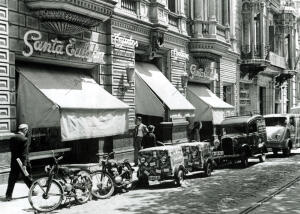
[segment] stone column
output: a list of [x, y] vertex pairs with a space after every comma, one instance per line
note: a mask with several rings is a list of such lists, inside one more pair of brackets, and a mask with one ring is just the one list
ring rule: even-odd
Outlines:
[[217, 0], [209, 0], [209, 23], [210, 21], [209, 26], [209, 33], [211, 37], [215, 37], [216, 35], [216, 23], [217, 25], [216, 16], [216, 3], [215, 1]]
[[185, 16], [184, 3], [185, 5], [184, 0], [179, 0], [179, 14], [183, 16]]
[[215, 1], [217, 0], [209, 0], [209, 21], [216, 21], [216, 3]]
[[197, 38], [201, 38], [203, 36], [202, 33], [202, 23], [204, 16], [203, 12], [203, 8], [204, 4], [203, 5], [203, 0], [194, 0], [194, 10], [195, 28], [195, 37]]
[[195, 20], [203, 20], [204, 16], [203, 18], [203, 0], [194, 0], [194, 14]]
[[229, 26], [229, 9], [228, 11], [229, 5], [229, 0], [224, 0], [224, 6], [223, 10], [224, 18], [224, 22], [225, 26]]
[[250, 21], [250, 37], [251, 53], [251, 58], [254, 58], [255, 44], [255, 37], [256, 39], [255, 30], [256, 25], [255, 27], [254, 14], [255, 14], [254, 11], [254, 5], [251, 4], [251, 8]]
[[265, 28], [264, 27], [264, 10], [265, 6], [264, 3], [261, 3], [260, 8], [260, 24], [259, 22], [260, 30], [260, 42], [261, 46], [260, 53], [262, 59], [266, 58], [265, 57], [265, 49], [264, 32]]

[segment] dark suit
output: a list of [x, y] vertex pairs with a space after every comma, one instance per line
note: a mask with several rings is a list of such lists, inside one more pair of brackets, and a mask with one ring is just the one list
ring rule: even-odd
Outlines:
[[148, 133], [143, 137], [142, 144], [143, 148], [148, 148], [155, 147], [156, 145], [156, 137], [154, 133]]
[[11, 197], [15, 184], [17, 181], [19, 177], [19, 176], [21, 172], [24, 181], [28, 188], [31, 186], [32, 182], [31, 178], [24, 175], [17, 161], [15, 160], [18, 158], [22, 161], [23, 165], [28, 167], [29, 169], [30, 167], [29, 161], [28, 159], [29, 149], [29, 145], [27, 137], [19, 133], [10, 139], [11, 160], [11, 170], [9, 175], [8, 184], [6, 195], [7, 197]]

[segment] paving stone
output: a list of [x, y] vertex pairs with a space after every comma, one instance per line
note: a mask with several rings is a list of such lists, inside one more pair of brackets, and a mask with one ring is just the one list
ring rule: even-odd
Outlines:
[[[191, 175], [187, 177], [182, 187], [174, 187], [173, 183], [154, 184], [147, 189], [137, 189], [124, 194], [117, 194], [106, 200], [94, 200], [82, 205], [71, 206], [70, 208], [64, 208], [54, 211], [58, 214], [77, 214], [81, 213], [94, 214], [96, 209], [98, 213], [118, 214], [141, 213], [156, 213], [160, 214], [169, 213], [202, 213], [206, 214], [225, 213], [237, 213], [249, 207], [270, 194], [297, 177], [300, 173], [300, 154], [294, 155], [289, 158], [273, 157], [269, 159], [264, 163], [260, 163], [255, 159], [250, 162], [251, 166], [244, 169], [238, 167], [234, 167], [219, 169], [214, 171], [211, 177], [203, 177], [201, 173]], [[259, 213], [274, 213], [273, 206], [278, 207], [278, 212], [289, 214], [290, 213], [300, 213], [295, 209], [300, 200], [296, 193], [300, 191], [300, 183], [295, 187], [291, 187], [289, 192], [284, 192], [270, 201], [270, 205], [266, 204], [256, 211]], [[20, 214], [32, 211], [26, 198], [0, 204], [6, 209], [10, 208], [9, 213], [12, 214], [16, 213]], [[23, 184], [23, 195], [27, 192]], [[5, 192], [0, 188], [0, 196]]]

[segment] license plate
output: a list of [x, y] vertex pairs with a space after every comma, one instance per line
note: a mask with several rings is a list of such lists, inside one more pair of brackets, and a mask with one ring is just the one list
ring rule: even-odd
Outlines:
[[211, 153], [213, 154], [211, 155], [216, 156], [220, 156], [224, 155], [224, 152], [222, 151], [216, 151]]
[[155, 181], [160, 179], [160, 176], [149, 176], [149, 180], [151, 181]]

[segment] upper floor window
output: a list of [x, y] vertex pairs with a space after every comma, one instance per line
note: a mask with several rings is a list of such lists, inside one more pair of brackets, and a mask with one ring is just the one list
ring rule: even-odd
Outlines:
[[178, 0], [168, 0], [168, 9], [172, 12], [176, 13], [176, 1]]

